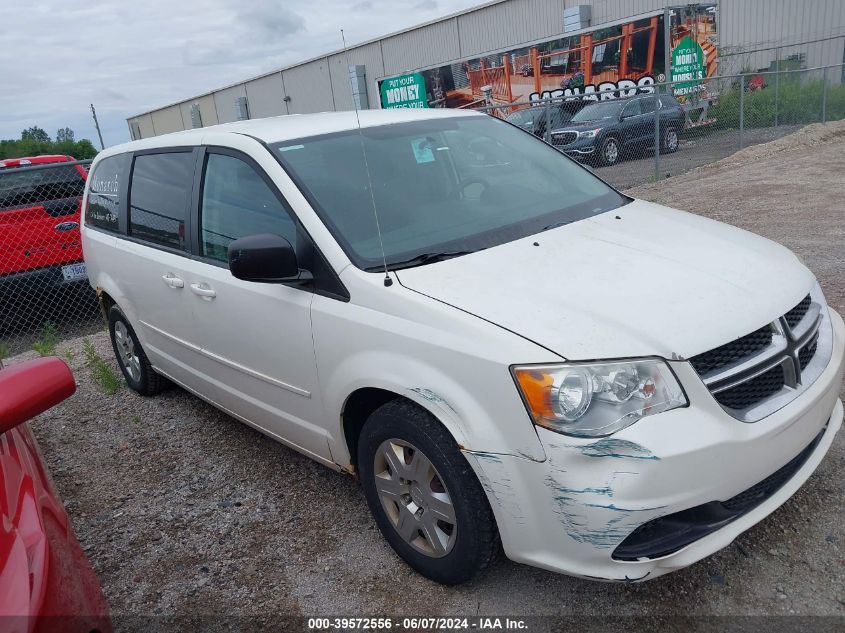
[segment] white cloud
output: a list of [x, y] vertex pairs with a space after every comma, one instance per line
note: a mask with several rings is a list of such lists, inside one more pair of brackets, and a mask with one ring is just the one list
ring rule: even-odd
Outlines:
[[361, 0], [351, 5], [343, 0], [151, 0], [140, 2], [101, 0], [89, 3], [69, 3], [62, 0], [37, 0], [26, 3], [0, 3], [0, 22], [3, 26], [0, 68], [0, 138], [17, 138], [23, 128], [38, 124], [54, 136], [56, 129], [67, 125], [75, 130], [77, 138], [97, 139], [88, 105], [94, 102], [107, 146], [128, 140], [126, 117], [230, 84], [273, 69], [341, 48], [340, 31], [343, 27], [350, 45], [478, 4], [485, 0]]

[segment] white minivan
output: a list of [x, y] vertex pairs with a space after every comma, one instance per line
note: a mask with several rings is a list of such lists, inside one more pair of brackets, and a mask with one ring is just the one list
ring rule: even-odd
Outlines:
[[642, 580], [684, 567], [724, 547], [787, 500], [818, 466], [842, 423], [843, 321], [828, 305], [812, 273], [789, 250], [764, 238], [708, 219], [628, 197], [539, 139], [489, 115], [453, 110], [385, 110], [318, 114], [245, 121], [160, 136], [106, 149], [94, 160], [84, 199], [83, 244], [90, 282], [99, 295], [118, 361], [130, 388], [152, 397], [170, 381], [311, 458], [360, 478], [370, 510], [388, 543], [417, 571], [443, 584], [463, 582], [485, 568], [500, 548], [514, 561], [582, 577], [625, 581]]

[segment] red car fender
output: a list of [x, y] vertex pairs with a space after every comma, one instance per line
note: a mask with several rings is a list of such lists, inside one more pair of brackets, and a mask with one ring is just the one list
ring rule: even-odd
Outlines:
[[[34, 438], [23, 420], [61, 401], [75, 390], [70, 371], [60, 359], [45, 358], [0, 370], [0, 619], [4, 630], [18, 633], [111, 631], [105, 599], [92, 568], [74, 534], [63, 505], [58, 498]], [[15, 394], [14, 398], [3, 395]]]

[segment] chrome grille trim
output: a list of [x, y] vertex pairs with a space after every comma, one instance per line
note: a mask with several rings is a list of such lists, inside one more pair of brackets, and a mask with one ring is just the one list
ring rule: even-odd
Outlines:
[[[756, 422], [782, 408], [797, 397], [819, 377], [829, 362], [832, 354], [832, 330], [827, 306], [820, 288], [817, 283], [810, 294], [810, 304], [800, 321], [790, 327], [787, 317], [794, 314], [794, 308], [770, 324], [773, 331], [772, 341], [767, 347], [754, 354], [730, 364], [700, 375], [701, 379], [714, 397], [733, 388], [738, 387], [780, 366], [783, 370], [784, 386], [773, 394], [743, 409], [732, 408], [719, 403], [725, 411], [741, 421], [749, 423]], [[816, 349], [802, 370], [801, 352], [805, 348], [811, 348], [815, 345]]]

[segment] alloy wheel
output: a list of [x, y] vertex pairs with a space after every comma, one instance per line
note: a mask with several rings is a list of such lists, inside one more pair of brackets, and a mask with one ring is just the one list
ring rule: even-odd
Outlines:
[[670, 129], [666, 135], [666, 147], [671, 151], [677, 150], [678, 142], [678, 136], [676, 131]]
[[619, 152], [617, 144], [614, 140], [610, 140], [605, 144], [604, 155], [605, 159], [608, 164], [612, 164], [617, 161]]
[[416, 550], [430, 557], [439, 558], [448, 554], [453, 548], [457, 533], [456, 517], [452, 499], [441, 477], [429, 459], [418, 449], [407, 441], [391, 438], [381, 443], [374, 457], [374, 483], [383, 508], [393, 527], [402, 539]]
[[132, 380], [136, 381], [140, 380], [141, 372], [140, 360], [135, 351], [134, 341], [123, 321], [116, 321], [114, 325], [114, 335], [117, 349], [119, 350], [118, 359]]

